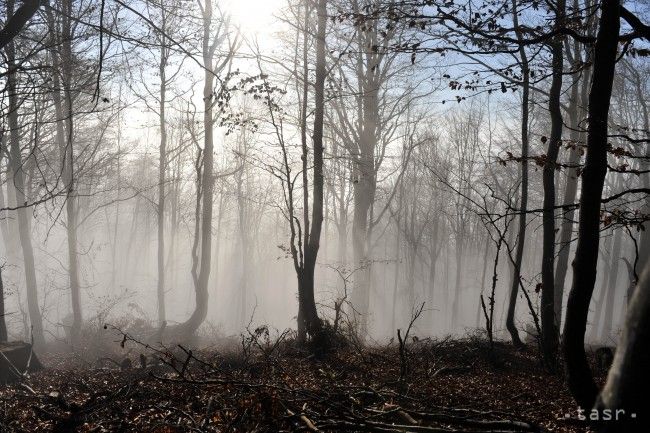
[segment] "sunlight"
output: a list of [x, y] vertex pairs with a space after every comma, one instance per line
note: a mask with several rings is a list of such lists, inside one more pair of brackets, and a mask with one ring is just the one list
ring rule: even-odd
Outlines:
[[234, 0], [228, 0], [224, 2], [224, 9], [232, 15], [233, 23], [240, 27], [245, 36], [267, 35], [272, 32], [274, 22], [277, 21], [274, 17], [285, 3], [285, 0], [252, 0], [248, 1]]

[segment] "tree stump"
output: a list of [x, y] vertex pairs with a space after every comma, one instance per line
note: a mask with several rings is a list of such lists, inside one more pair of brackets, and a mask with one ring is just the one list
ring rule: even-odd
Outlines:
[[30, 344], [22, 342], [8, 342], [4, 343], [0, 343], [0, 383], [7, 383], [15, 381], [26, 371], [31, 372], [39, 370], [43, 368], [35, 353], [32, 352], [32, 348]]

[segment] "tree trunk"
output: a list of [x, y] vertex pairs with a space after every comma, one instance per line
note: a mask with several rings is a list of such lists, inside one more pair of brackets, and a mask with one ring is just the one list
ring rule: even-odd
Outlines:
[[374, 166], [374, 150], [376, 146], [376, 138], [374, 134], [374, 120], [373, 113], [368, 113], [377, 102], [376, 95], [370, 94], [374, 91], [368, 91], [364, 98], [367, 102], [364, 106], [363, 127], [360, 146], [361, 154], [356, 158], [353, 173], [354, 182], [353, 187], [354, 208], [353, 212], [352, 239], [354, 266], [358, 270], [354, 283], [352, 303], [358, 313], [357, 322], [360, 336], [365, 336], [367, 329], [367, 321], [369, 312], [370, 294], [370, 267], [368, 246], [369, 242], [369, 215], [374, 199], [376, 186]]
[[166, 149], [167, 145], [166, 110], [166, 95], [167, 87], [166, 68], [168, 53], [168, 49], [165, 43], [166, 18], [165, 7], [162, 5], [160, 9], [162, 17], [161, 27], [163, 30], [160, 35], [161, 41], [159, 71], [160, 77], [159, 112], [160, 143], [159, 148], [158, 187], [157, 220], [157, 291], [158, 321], [158, 326], [161, 328], [166, 321], [165, 298], [165, 262], [164, 258], [165, 248], [164, 218], [165, 214], [165, 190], [167, 159]]
[[[481, 295], [484, 293], [485, 287], [485, 280], [487, 271], [488, 263], [488, 258], [490, 241], [490, 237], [488, 235], [486, 238], [484, 251], [483, 255], [482, 266], [481, 280], [480, 281], [481, 287], [480, 291]], [[476, 317], [475, 326], [477, 329], [480, 327], [480, 323], [482, 308], [480, 299], [479, 298]]]
[[52, 58], [55, 71], [52, 78], [54, 88], [52, 96], [56, 117], [56, 139], [61, 160], [63, 180], [66, 193], [65, 207], [66, 211], [66, 234], [68, 250], [68, 270], [71, 295], [71, 304], [73, 319], [70, 330], [71, 342], [73, 346], [77, 346], [82, 324], [82, 314], [77, 247], [77, 220], [76, 197], [74, 179], [74, 120], [72, 86], [72, 30], [71, 26], [72, 6], [71, 1], [67, 0], [61, 4], [66, 13], [62, 15], [60, 36], [57, 38], [57, 27], [54, 14], [48, 10], [48, 18], [52, 34]]
[[455, 259], [456, 257], [455, 287], [451, 310], [452, 314], [451, 319], [451, 327], [452, 333], [456, 331], [459, 324], [459, 304], [463, 280], [463, 268], [464, 236], [460, 235], [461, 228], [456, 234]]
[[64, 165], [64, 179], [66, 190], [66, 222], [68, 246], [69, 272], [73, 321], [71, 332], [73, 346], [78, 344], [83, 319], [82, 314], [77, 247], [78, 243], [77, 224], [78, 211], [77, 207], [76, 186], [74, 180], [74, 120], [72, 78], [73, 62], [72, 45], [72, 26], [71, 22], [73, 14], [72, 0], [64, 0], [63, 5], [66, 12], [62, 19], [62, 44], [61, 49], [62, 55], [61, 59], [63, 68], [63, 81], [66, 133], [67, 138], [64, 151], [65, 156]]
[[4, 298], [5, 296], [3, 279], [2, 272], [2, 267], [0, 267], [0, 343], [6, 342], [8, 338], [7, 331], [5, 316], [6, 313], [5, 308]]
[[[433, 306], [435, 299], [436, 269], [436, 266], [438, 261], [439, 251], [440, 251], [438, 247], [440, 240], [438, 235], [440, 222], [440, 217], [436, 215], [433, 224], [433, 231], [430, 244], [430, 253], [429, 274], [428, 279], [429, 293], [428, 297], [429, 305]], [[434, 308], [431, 308], [431, 322], [432, 330], [436, 312]]]
[[[598, 325], [601, 321], [603, 306], [605, 302], [605, 298], [607, 291], [607, 286], [608, 280], [607, 275], [609, 275], [612, 263], [614, 262], [609, 255], [603, 254], [601, 251], [601, 262], [604, 266], [603, 271], [603, 275], [600, 286], [598, 298], [596, 301], [595, 309], [590, 336], [590, 340], [597, 340], [598, 336]], [[611, 251], [612, 240], [611, 236], [608, 236], [604, 241], [602, 251]]]
[[[579, 176], [578, 166], [580, 159], [579, 143], [584, 135], [580, 131], [584, 110], [587, 104], [587, 96], [589, 79], [591, 68], [584, 69], [583, 77], [579, 74], [574, 74], [569, 102], [568, 114], [571, 127], [569, 157], [568, 163], [571, 167], [567, 171], [567, 179], [562, 203], [566, 205], [575, 203]], [[564, 289], [571, 247], [570, 243], [573, 236], [573, 220], [575, 216], [575, 210], [572, 206], [563, 216], [559, 239], [559, 250], [556, 264], [555, 279], [555, 303], [554, 312], [559, 327], [562, 321], [562, 309], [564, 294]], [[579, 42], [575, 41], [574, 62], [581, 61], [578, 48]]]
[[[545, 366], [551, 370], [555, 370], [557, 361], [557, 352], [559, 343], [558, 324], [555, 313], [554, 263], [555, 257], [555, 219], [556, 189], [555, 180], [557, 160], [562, 138], [563, 121], [561, 109], [561, 99], [563, 71], [563, 39], [555, 38], [552, 45], [552, 81], [549, 98], [549, 108], [551, 120], [551, 129], [548, 148], [543, 173], [543, 182], [544, 192], [543, 207], [542, 280], [541, 309], [541, 345]], [[565, 15], [565, 0], [559, 0], [556, 4], [556, 17], [555, 24], [556, 28], [564, 27]]]
[[[352, 155], [353, 166], [353, 187], [354, 203], [352, 235], [353, 239], [354, 268], [360, 268], [355, 275], [352, 303], [358, 313], [357, 322], [359, 335], [366, 336], [370, 302], [370, 296], [371, 264], [369, 247], [372, 220], [371, 215], [377, 187], [375, 159], [375, 153], [378, 144], [379, 92], [380, 83], [378, 75], [381, 59], [364, 48], [360, 48], [357, 58], [356, 70], [358, 77], [360, 98], [358, 98], [359, 108], [358, 155]], [[375, 23], [370, 22], [365, 32], [357, 32], [357, 43], [359, 47], [365, 47], [370, 44], [377, 41], [378, 28]], [[355, 10], [359, 8], [355, 3]]]
[[200, 238], [195, 240], [200, 243], [200, 261], [198, 265], [198, 275], [194, 282], [195, 296], [195, 308], [189, 319], [180, 325], [180, 333], [186, 335], [193, 335], [205, 319], [207, 315], [209, 294], [208, 285], [211, 268], [211, 260], [212, 250], [211, 246], [214, 181], [214, 150], [213, 129], [214, 125], [213, 106], [215, 100], [214, 83], [215, 72], [213, 71], [214, 65], [211, 27], [213, 15], [212, 2], [206, 0], [203, 11], [203, 28], [202, 51], [204, 71], [204, 87], [203, 91], [204, 111], [203, 123], [204, 127], [204, 143], [200, 182], [201, 194], [197, 198], [200, 203], [197, 207], [200, 212]]
[[598, 253], [601, 198], [607, 167], [607, 125], [615, 67], [620, 26], [620, 0], [604, 0], [601, 6], [602, 11], [595, 49], [592, 84], [589, 96], [587, 150], [586, 162], [582, 174], [582, 188], [580, 200], [580, 211], [577, 248], [573, 265], [573, 281], [568, 300], [563, 337], [563, 349], [569, 389], [578, 404], [584, 408], [592, 408], [597, 395], [597, 391], [585, 353], [584, 340], [590, 302], [596, 278]]
[[249, 244], [250, 236], [248, 232], [251, 228], [249, 222], [246, 197], [243, 188], [243, 183], [247, 181], [246, 160], [248, 148], [245, 135], [240, 138], [240, 145], [239, 150], [244, 166], [238, 173], [236, 190], [237, 196], [238, 224], [241, 259], [241, 270], [239, 282], [240, 306], [239, 316], [241, 325], [247, 325], [247, 295], [249, 283], [249, 276], [250, 270], [249, 266], [251, 251]]
[[[13, 175], [13, 182], [8, 179], [14, 187], [17, 204], [20, 208], [15, 212], [18, 220], [19, 237], [22, 249], [26, 282], [27, 301], [35, 348], [42, 348], [45, 342], [41, 315], [38, 300], [38, 293], [33, 249], [27, 210], [24, 206], [26, 202], [24, 193], [25, 185], [20, 143], [20, 135], [18, 119], [18, 100], [14, 42], [10, 41], [5, 47], [7, 62], [6, 86], [8, 99], [8, 110], [7, 119], [10, 132], [9, 144], [10, 162]], [[7, 10], [7, 16], [13, 16], [14, 12], [15, 0], [8, 0], [6, 4]]]
[[397, 213], [395, 218], [396, 220], [397, 234], [395, 246], [395, 271], [393, 285], [391, 320], [391, 324], [390, 333], [395, 332], [396, 328], [396, 318], [398, 299], [401, 257], [401, 237], [402, 233], [400, 227], [402, 210], [403, 192], [403, 183], [400, 183], [400, 192], [398, 196], [398, 200]]
[[625, 432], [630, 433], [644, 433], [648, 431], [650, 424], [650, 407], [648, 403], [647, 392], [650, 385], [650, 343], [650, 276], [650, 266], [646, 265], [630, 304], [622, 334], [619, 341], [613, 363], [610, 369], [606, 383], [599, 396], [597, 407], [602, 414], [606, 408], [617, 415], [624, 411], [618, 420], [603, 422], [597, 431], [609, 433]]
[[[638, 250], [638, 263], [648, 263], [650, 260], [650, 224], [644, 223], [645, 230], [641, 231]], [[643, 118], [643, 131], [650, 131], [650, 116], [646, 99], [640, 96], [639, 101], [641, 105]], [[644, 91], [641, 80], [641, 75], [638, 71], [634, 70], [632, 72], [635, 79], [635, 85], [638, 95], [644, 95]], [[645, 151], [645, 160], [640, 160], [641, 170], [647, 170], [649, 165], [648, 162], [650, 159], [650, 143], [647, 143]], [[650, 195], [646, 195], [641, 212], [645, 214], [650, 214]], [[642, 176], [644, 188], [650, 188], [650, 175], [647, 174]], [[630, 285], [630, 296], [634, 289], [634, 285]], [[628, 301], [633, 297], [628, 296]]]
[[[611, 335], [615, 297], [617, 290], [617, 286], [618, 274], [621, 256], [622, 236], [623, 228], [619, 228], [615, 233], [614, 237], [610, 269], [608, 276], [607, 291], [604, 306], [604, 313], [600, 335], [600, 340], [604, 343], [606, 343]], [[598, 325], [598, 323], [594, 323], [594, 327]]]
[[[521, 112], [522, 116], [521, 129], [521, 155], [522, 159], [521, 166], [521, 197], [518, 233], [517, 236], [517, 243], [513, 273], [511, 283], [507, 313], [506, 320], [506, 327], [511, 337], [512, 342], [515, 347], [523, 347], [524, 345], [520, 338], [515, 322], [516, 305], [517, 301], [526, 235], [527, 208], [528, 198], [528, 161], [527, 161], [529, 150], [529, 108], [530, 74], [527, 54], [523, 45], [520, 45], [519, 52], [522, 69], [522, 101]], [[517, 1], [513, 0], [512, 4], [513, 8], [513, 19], [517, 28], [518, 22]], [[521, 40], [522, 36], [518, 31], [517, 37]]]
[[318, 316], [315, 301], [314, 275], [316, 262], [320, 244], [321, 231], [323, 222], [324, 188], [323, 163], [323, 134], [324, 112], [324, 86], [326, 74], [325, 55], [325, 44], [327, 17], [327, 0], [319, 0], [317, 6], [318, 23], [316, 37], [316, 70], [314, 88], [314, 101], [315, 105], [313, 131], [313, 176], [311, 230], [309, 234], [309, 243], [305, 246], [304, 269], [300, 275], [299, 288], [299, 297], [305, 329], [320, 349], [324, 341], [319, 339], [322, 328], [322, 324]]

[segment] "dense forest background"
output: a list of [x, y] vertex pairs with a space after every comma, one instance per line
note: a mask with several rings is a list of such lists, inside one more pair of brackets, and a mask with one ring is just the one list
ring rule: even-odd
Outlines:
[[491, 343], [509, 340], [516, 347], [533, 344], [548, 372], [565, 365], [570, 391], [582, 407], [592, 407], [598, 393], [586, 360], [585, 345], [615, 346], [622, 335], [629, 306], [650, 254], [647, 224], [650, 206], [649, 41], [645, 1], [592, 0], [512, 1], [326, 0], [219, 1], [207, 0], [1, 0], [0, 5], [1, 48], [0, 73], [0, 225], [1, 231], [0, 340], [33, 341], [37, 353], [59, 344], [83, 351], [107, 325], [163, 341], [195, 336], [229, 338], [266, 325], [276, 337], [291, 328], [299, 340], [326, 347], [337, 332], [369, 345], [410, 338], [481, 335]]

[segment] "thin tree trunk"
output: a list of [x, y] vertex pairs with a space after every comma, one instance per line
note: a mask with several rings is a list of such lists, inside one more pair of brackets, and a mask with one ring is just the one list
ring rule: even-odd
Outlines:
[[5, 298], [4, 286], [2, 272], [2, 267], [0, 267], [0, 343], [5, 342], [8, 340], [7, 330], [5, 316], [6, 313], [5, 308], [4, 296]]
[[[645, 229], [641, 232], [639, 241], [638, 252], [638, 263], [648, 263], [650, 260], [650, 227], [648, 223], [644, 224]], [[638, 99], [641, 106], [643, 118], [643, 131], [650, 131], [650, 116], [647, 101], [645, 97], [639, 97]], [[644, 95], [644, 90], [642, 87], [641, 76], [637, 70], [633, 70], [632, 73], [635, 78], [635, 87], [638, 95]], [[647, 170], [650, 157], [650, 143], [647, 143], [645, 151], [645, 159], [640, 161], [642, 170]], [[650, 213], [650, 195], [646, 195], [641, 212], [646, 214]], [[650, 188], [650, 175], [646, 175], [642, 176], [644, 188]], [[634, 289], [634, 284], [630, 288], [630, 296]], [[628, 296], [628, 301], [633, 297]]]
[[[622, 234], [623, 228], [619, 228], [614, 235], [613, 247], [611, 255], [611, 261], [610, 270], [608, 277], [607, 290], [604, 305], [604, 312], [600, 334], [600, 340], [606, 343], [611, 335], [615, 297], [616, 292], [622, 245]], [[598, 325], [598, 323], [594, 323], [594, 327]]]
[[395, 250], [396, 251], [395, 272], [393, 284], [391, 324], [390, 333], [395, 332], [396, 328], [396, 313], [398, 301], [399, 281], [399, 276], [401, 256], [400, 257], [401, 252], [400, 248], [401, 244], [401, 234], [400, 224], [402, 207], [403, 193], [403, 183], [400, 183], [400, 192], [398, 198], [398, 202], [396, 220], [397, 234]]
[[158, 243], [157, 254], [157, 274], [158, 272], [157, 284], [158, 327], [162, 327], [166, 321], [165, 298], [165, 262], [164, 258], [165, 248], [164, 218], [165, 214], [165, 190], [167, 159], [166, 151], [167, 143], [166, 112], [166, 95], [167, 87], [166, 68], [168, 53], [168, 49], [165, 43], [166, 17], [165, 7], [161, 6], [162, 21], [161, 26], [163, 30], [160, 35], [161, 41], [159, 71], [160, 78], [159, 111], [159, 122], [160, 134], [159, 157], [158, 190], [157, 217], [157, 239]]
[[[601, 262], [604, 266], [598, 298], [596, 301], [595, 310], [590, 336], [590, 340], [597, 340], [598, 336], [598, 326], [601, 321], [602, 312], [606, 294], [608, 281], [607, 275], [609, 275], [613, 261], [611, 257], [601, 252]], [[612, 241], [612, 237], [608, 236], [604, 241], [602, 251], [607, 252], [611, 250]]]
[[246, 231], [250, 229], [247, 205], [242, 184], [247, 181], [246, 161], [248, 146], [247, 148], [246, 137], [244, 134], [240, 140], [242, 145], [239, 150], [243, 160], [244, 167], [238, 172], [236, 191], [237, 195], [239, 238], [241, 253], [241, 270], [239, 283], [240, 305], [240, 310], [239, 315], [241, 324], [245, 326], [247, 318], [247, 295], [249, 283], [249, 265], [251, 252], [249, 245], [250, 234]]
[[[485, 279], [487, 271], [490, 238], [489, 235], [486, 239], [482, 262], [483, 264], [482, 268], [481, 281], [481, 288], [480, 293], [483, 294], [485, 287]], [[480, 300], [479, 299], [478, 304], [475, 326], [478, 329], [480, 325], [481, 311], [482, 309]]]
[[[112, 257], [111, 264], [111, 290], [115, 293], [118, 283], [117, 277], [118, 269], [117, 262], [118, 240], [118, 234], [120, 218], [120, 201], [118, 200], [115, 205], [115, 216], [112, 237], [112, 248], [111, 253]], [[116, 173], [117, 197], [121, 198], [121, 137], [122, 127], [121, 114], [118, 114], [117, 138]], [[120, 84], [119, 93], [119, 103], [121, 103], [122, 95], [122, 88]]]
[[66, 125], [66, 135], [64, 169], [64, 179], [66, 190], [66, 222], [68, 245], [69, 272], [73, 320], [71, 336], [73, 345], [77, 346], [83, 320], [82, 313], [77, 247], [78, 243], [77, 222], [78, 213], [77, 206], [76, 187], [74, 179], [74, 119], [72, 85], [73, 56], [72, 51], [72, 26], [71, 22], [73, 14], [72, 0], [64, 0], [63, 7], [66, 12], [62, 19], [62, 42], [61, 50], [62, 54], [64, 102]]
[[[300, 125], [302, 160], [302, 178], [303, 200], [303, 242], [304, 248], [307, 248], [309, 241], [309, 193], [308, 160], [307, 125], [309, 88], [309, 34], [308, 29], [310, 25], [311, 11], [311, 6], [308, 2], [304, 2], [304, 20], [302, 56], [303, 77], [302, 96], [300, 116]], [[305, 342], [307, 334], [305, 315], [305, 306], [304, 295], [301, 290], [302, 281], [302, 274], [304, 271], [304, 264], [303, 268], [298, 271], [298, 287], [299, 291], [298, 320], [297, 326], [298, 334], [298, 341]]]
[[451, 311], [452, 309], [451, 325], [452, 331], [455, 331], [459, 323], [459, 308], [460, 296], [462, 291], [463, 277], [463, 263], [464, 245], [465, 241], [464, 236], [460, 235], [460, 230], [464, 230], [462, 227], [457, 234], [455, 250], [456, 265], [455, 274], [455, 288]]
[[[34, 255], [27, 211], [24, 192], [25, 185], [20, 143], [20, 136], [18, 118], [18, 106], [17, 83], [15, 57], [15, 46], [13, 40], [4, 47], [7, 60], [6, 86], [8, 103], [7, 120], [10, 134], [9, 143], [10, 160], [13, 176], [13, 185], [18, 208], [16, 214], [18, 221], [19, 237], [23, 253], [24, 267], [26, 281], [27, 303], [35, 347], [43, 347], [45, 343], [42, 320], [38, 300], [38, 293], [36, 276]], [[6, 0], [7, 16], [14, 16], [15, 0]]]
[[203, 34], [202, 49], [204, 72], [204, 87], [203, 91], [204, 109], [203, 123], [204, 127], [204, 142], [201, 177], [200, 181], [201, 187], [201, 195], [196, 199], [200, 201], [200, 218], [201, 222], [200, 237], [200, 259], [198, 273], [194, 286], [195, 292], [195, 307], [193, 313], [187, 321], [180, 325], [181, 333], [187, 335], [192, 335], [204, 321], [207, 315], [209, 294], [208, 285], [211, 267], [211, 258], [212, 250], [211, 246], [214, 184], [214, 148], [213, 129], [214, 125], [213, 106], [215, 100], [214, 87], [214, 79], [215, 75], [212, 46], [210, 42], [212, 38], [211, 30], [213, 14], [212, 1], [205, 1], [203, 12]]
[[[436, 215], [433, 225], [433, 232], [431, 237], [430, 252], [429, 274], [428, 278], [429, 296], [428, 296], [430, 305], [433, 306], [435, 301], [436, 267], [438, 261], [439, 251], [438, 245], [439, 241], [439, 236], [438, 236], [440, 221], [440, 217]], [[434, 308], [431, 308], [431, 325], [433, 325], [436, 312]]]
[[[564, 57], [563, 48], [563, 39], [555, 38], [552, 47], [552, 81], [549, 98], [549, 108], [551, 120], [551, 130], [545, 164], [543, 170], [543, 185], [544, 189], [543, 210], [542, 276], [541, 313], [541, 346], [546, 367], [555, 371], [557, 360], [557, 354], [559, 343], [558, 322], [555, 315], [555, 302], [554, 269], [556, 233], [555, 217], [556, 191], [555, 178], [557, 160], [562, 138], [563, 121], [561, 109], [561, 99]], [[566, 5], [564, 0], [558, 0], [555, 5], [556, 11], [555, 27], [560, 28], [564, 26]]]
[[[580, 131], [584, 108], [587, 104], [588, 85], [591, 68], [585, 68], [583, 75], [574, 73], [569, 102], [568, 115], [571, 129], [570, 138], [569, 158], [566, 184], [562, 204], [575, 204], [579, 175], [578, 165], [580, 161], [580, 142], [584, 136]], [[559, 239], [559, 250], [556, 264], [555, 279], [555, 294], [554, 299], [555, 303], [554, 312], [559, 327], [562, 321], [562, 309], [564, 294], [564, 289], [571, 247], [570, 243], [573, 235], [573, 220], [575, 216], [575, 209], [571, 206], [563, 216]], [[581, 62], [579, 47], [579, 42], [575, 41], [574, 62]]]
[[[52, 95], [57, 119], [56, 126], [56, 140], [58, 144], [62, 167], [62, 175], [66, 193], [65, 199], [66, 217], [66, 229], [68, 252], [68, 269], [73, 319], [70, 330], [71, 342], [73, 346], [77, 346], [83, 318], [82, 313], [77, 246], [77, 218], [78, 214], [74, 178], [74, 121], [72, 83], [72, 70], [73, 66], [71, 17], [72, 13], [72, 4], [71, 0], [66, 0], [61, 4], [66, 13], [62, 14], [60, 35], [57, 39], [57, 28], [54, 14], [48, 10], [48, 18], [53, 36], [53, 47], [58, 46], [58, 51], [52, 49], [52, 57], [55, 72], [52, 79], [54, 87]], [[60, 79], [58, 71], [61, 71]]]
[[[520, 281], [523, 256], [526, 234], [527, 209], [528, 197], [528, 167], [529, 139], [529, 106], [530, 84], [530, 74], [527, 54], [523, 45], [519, 46], [519, 54], [521, 62], [523, 82], [522, 83], [522, 105], [521, 138], [522, 153], [521, 172], [521, 197], [518, 233], [517, 236], [517, 244], [509, 297], [506, 319], [506, 327], [511, 337], [514, 347], [522, 347], [524, 346], [514, 321], [515, 317], [517, 300]], [[517, 1], [513, 0], [512, 4], [513, 8], [513, 19], [517, 28], [518, 22]], [[517, 34], [518, 39], [523, 38], [519, 32]]]

